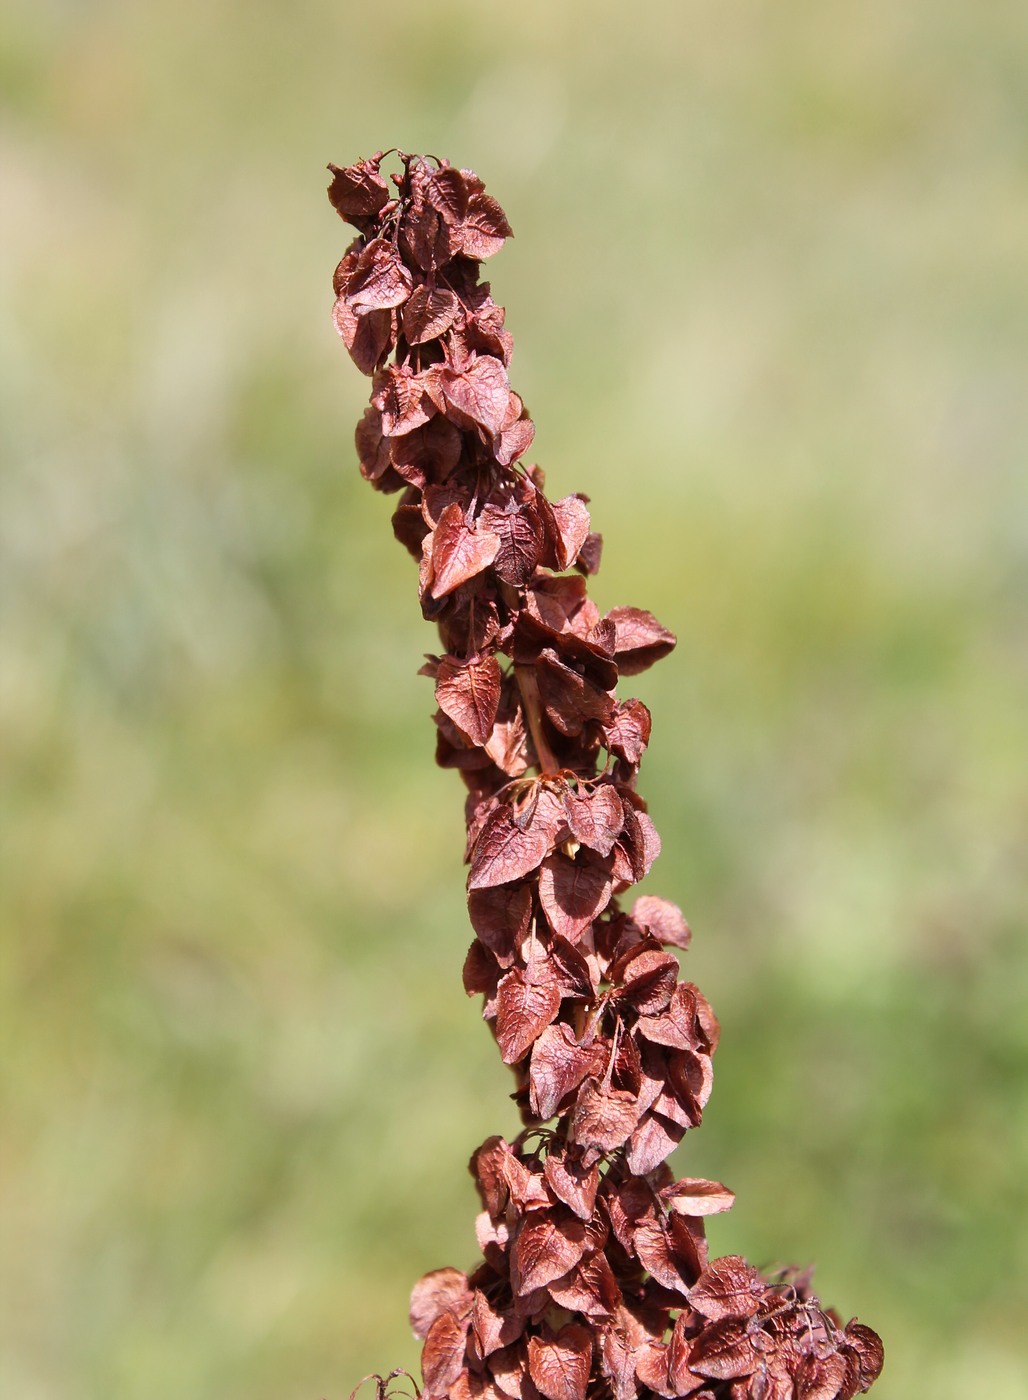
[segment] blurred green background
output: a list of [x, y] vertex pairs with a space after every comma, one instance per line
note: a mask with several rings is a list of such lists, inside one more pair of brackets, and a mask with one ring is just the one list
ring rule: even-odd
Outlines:
[[888, 1356], [880, 1400], [1024, 1400], [1028, 1293], [1028, 1046], [1025, 855], [1028, 844], [1028, 106], [1028, 10], [1022, 0], [717, 3], [345, 4], [251, 1], [9, 0], [0, 23], [0, 712], [2, 1156], [0, 1391], [14, 1400], [342, 1400], [362, 1374], [418, 1359], [406, 1322], [407, 1289], [424, 1269], [474, 1259], [469, 1151], [490, 1132], [516, 1130], [507, 1074], [459, 981], [465, 945], [460, 781], [433, 768], [430, 686], [414, 672], [434, 638], [417, 613], [414, 572], [355, 466], [351, 434], [368, 392], [329, 325], [330, 274], [349, 237], [324, 198], [325, 168], [394, 143], [476, 167], [506, 208], [518, 236], [489, 267], [518, 344], [513, 377], [539, 424], [535, 450], [556, 496], [585, 489], [608, 546], [597, 601], [650, 606], [681, 638], [674, 657], [632, 685], [656, 714], [643, 785], [666, 846], [648, 888], [680, 901], [696, 932], [686, 966], [718, 1008], [725, 1032], [708, 1120], [675, 1157], [680, 1173], [724, 1178], [740, 1196], [711, 1243], [762, 1262], [816, 1260], [823, 1297], [881, 1330]]

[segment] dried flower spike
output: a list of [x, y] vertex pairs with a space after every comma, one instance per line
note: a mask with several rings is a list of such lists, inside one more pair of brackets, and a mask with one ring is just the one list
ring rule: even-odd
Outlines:
[[513, 341], [479, 267], [512, 233], [506, 217], [474, 172], [399, 152], [394, 195], [380, 171], [382, 154], [331, 171], [330, 202], [359, 233], [335, 270], [335, 324], [357, 366], [372, 378], [371, 403], [355, 433], [361, 472], [377, 491], [399, 494], [393, 531], [418, 562], [421, 611], [438, 626], [441, 649], [422, 669], [435, 683], [438, 764], [459, 770], [466, 787], [468, 905], [475, 936], [464, 964], [464, 989], [484, 998], [483, 1014], [514, 1077], [524, 1131], [512, 1142], [490, 1137], [470, 1159], [482, 1206], [476, 1227], [481, 1260], [471, 1273], [439, 1268], [414, 1286], [409, 1317], [422, 1348], [423, 1395], [430, 1400], [644, 1400], [650, 1396], [721, 1400], [842, 1400], [868, 1390], [882, 1368], [883, 1346], [874, 1331], [822, 1308], [805, 1275], [791, 1270], [767, 1279], [740, 1257], [708, 1259], [704, 1218], [731, 1208], [734, 1193], [716, 1181], [674, 1178], [666, 1158], [701, 1117], [711, 1089], [718, 1020], [697, 986], [680, 980], [676, 950], [686, 950], [691, 933], [678, 907], [653, 895], [622, 903], [660, 852], [660, 840], [636, 784], [652, 721], [644, 703], [616, 695], [618, 676], [639, 674], [675, 647], [675, 637], [646, 610], [621, 606], [602, 616], [586, 591], [602, 550], [582, 494], [549, 501], [539, 467], [523, 464], [535, 427], [508, 377]]

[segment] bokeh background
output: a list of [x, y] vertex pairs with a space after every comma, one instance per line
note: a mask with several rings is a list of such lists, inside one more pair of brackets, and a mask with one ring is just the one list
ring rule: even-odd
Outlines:
[[513, 377], [539, 424], [535, 452], [556, 495], [586, 489], [607, 547], [597, 600], [650, 606], [681, 638], [675, 655], [633, 685], [656, 714], [643, 785], [666, 846], [648, 888], [680, 901], [696, 932], [686, 965], [719, 1009], [725, 1031], [708, 1121], [676, 1154], [679, 1172], [727, 1180], [740, 1200], [710, 1231], [714, 1248], [766, 1263], [815, 1260], [824, 1298], [880, 1329], [888, 1346], [880, 1400], [1023, 1400], [1026, 1385], [1028, 637], [1028, 10], [1022, 0], [715, 3], [520, 0], [519, 4], [230, 0], [8, 0], [0, 24], [0, 709], [2, 1161], [0, 1391], [19, 1400], [341, 1400], [364, 1373], [418, 1360], [405, 1320], [408, 1286], [425, 1269], [474, 1259], [469, 1151], [490, 1132], [515, 1130], [507, 1076], [458, 978], [466, 943], [460, 781], [433, 768], [430, 685], [414, 673], [433, 639], [418, 615], [412, 567], [355, 468], [351, 431], [368, 392], [329, 326], [330, 274], [349, 237], [324, 198], [325, 168], [394, 143], [476, 167], [505, 206], [517, 236], [489, 267], [518, 344]]

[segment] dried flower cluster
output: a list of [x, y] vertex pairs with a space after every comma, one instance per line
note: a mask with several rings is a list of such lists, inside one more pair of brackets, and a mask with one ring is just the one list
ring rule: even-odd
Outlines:
[[675, 949], [686, 950], [691, 932], [675, 904], [648, 895], [623, 908], [620, 898], [649, 871], [661, 844], [635, 785], [652, 722], [642, 701], [616, 698], [617, 677], [640, 673], [673, 648], [676, 638], [647, 611], [621, 606], [602, 616], [585, 588], [601, 557], [584, 495], [548, 501], [539, 468], [521, 464], [535, 429], [507, 376], [513, 341], [479, 267], [512, 234], [504, 213], [473, 172], [400, 152], [394, 195], [380, 172], [381, 154], [332, 171], [330, 202], [360, 232], [335, 271], [335, 323], [358, 367], [373, 378], [371, 402], [355, 434], [361, 472], [378, 491], [400, 493], [392, 528], [419, 564], [421, 610], [439, 629], [443, 651], [423, 668], [435, 683], [438, 763], [460, 771], [466, 785], [468, 901], [475, 937], [463, 968], [466, 991], [484, 996], [484, 1016], [516, 1081], [515, 1098], [527, 1128], [512, 1143], [491, 1137], [471, 1158], [483, 1209], [476, 1224], [482, 1260], [470, 1275], [448, 1267], [429, 1274], [414, 1287], [410, 1320], [423, 1346], [423, 1395], [431, 1400], [635, 1400], [653, 1395], [711, 1400], [831, 1400], [864, 1392], [880, 1374], [883, 1352], [875, 1332], [822, 1308], [804, 1275], [788, 1271], [768, 1280], [738, 1256], [708, 1261], [704, 1217], [729, 1209], [734, 1195], [718, 1182], [674, 1178], [665, 1161], [687, 1131], [699, 1124], [711, 1087], [718, 1023], [702, 992], [680, 978]]

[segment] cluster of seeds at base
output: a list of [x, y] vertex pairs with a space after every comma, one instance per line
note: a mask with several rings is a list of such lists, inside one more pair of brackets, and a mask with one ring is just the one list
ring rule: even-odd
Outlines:
[[671, 651], [676, 638], [646, 610], [619, 606], [602, 616], [586, 591], [602, 552], [582, 494], [548, 501], [540, 468], [524, 463], [535, 429], [507, 376], [513, 341], [479, 267], [512, 234], [504, 213], [472, 171], [399, 152], [392, 190], [380, 171], [382, 154], [332, 171], [330, 202], [359, 233], [335, 270], [335, 323], [357, 366], [373, 380], [371, 402], [355, 434], [361, 472], [378, 491], [399, 494], [393, 532], [418, 562], [421, 611], [438, 626], [442, 649], [422, 668], [435, 684], [438, 763], [459, 770], [466, 786], [468, 903], [475, 936], [464, 966], [465, 989], [484, 998], [484, 1016], [514, 1077], [525, 1131], [512, 1143], [490, 1138], [471, 1159], [483, 1207], [476, 1227], [483, 1260], [471, 1274], [441, 1268], [415, 1286], [410, 1317], [423, 1349], [424, 1395], [434, 1400], [575, 1400], [689, 1396], [699, 1400], [832, 1400], [864, 1392], [881, 1371], [882, 1345], [873, 1331], [821, 1308], [802, 1275], [765, 1278], [739, 1257], [708, 1260], [703, 1220], [732, 1206], [733, 1194], [718, 1182], [674, 1178], [665, 1160], [701, 1115], [710, 1093], [718, 1023], [702, 992], [680, 978], [678, 957], [691, 936], [678, 906], [651, 895], [620, 903], [658, 855], [661, 844], [636, 785], [651, 716], [641, 700], [616, 696], [618, 677], [637, 674]]

